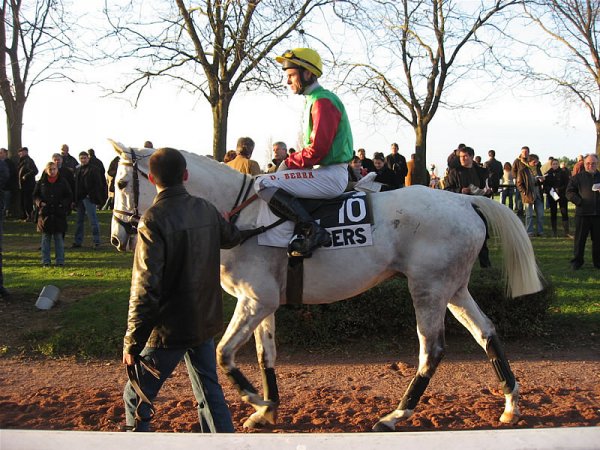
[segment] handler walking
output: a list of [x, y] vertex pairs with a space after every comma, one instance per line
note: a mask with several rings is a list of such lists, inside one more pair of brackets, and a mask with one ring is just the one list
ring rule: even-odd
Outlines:
[[[123, 394], [127, 427], [136, 431], [148, 431], [153, 407], [135, 392], [137, 386], [150, 401], [156, 397], [164, 381], [169, 377], [180, 361], [184, 358], [198, 407], [199, 420], [203, 429], [209, 426], [203, 416], [205, 398], [217, 432], [234, 432], [232, 421], [217, 375], [215, 347], [213, 338], [223, 326], [220, 278], [220, 248], [231, 248], [240, 242], [240, 234], [237, 228], [225, 220], [212, 204], [203, 199], [191, 196], [182, 185], [187, 178], [186, 161], [179, 151], [167, 147], [156, 151], [149, 159], [149, 179], [156, 187], [158, 192], [153, 204], [140, 219], [133, 267], [127, 327], [123, 351], [123, 363], [138, 373], [139, 387], [128, 381]], [[157, 379], [144, 365], [154, 366], [159, 372]]]
[[280, 165], [276, 173], [259, 177], [256, 182], [255, 189], [260, 198], [268, 202], [269, 206], [283, 217], [296, 223], [295, 235], [289, 243], [288, 252], [290, 256], [310, 257], [315, 249], [330, 242], [331, 238], [328, 232], [317, 223], [298, 201], [296, 197], [311, 198], [331, 198], [341, 195], [346, 189], [348, 178], [347, 165], [353, 156], [353, 142], [349, 120], [343, 104], [336, 95], [320, 86], [318, 79], [322, 74], [322, 59], [316, 51], [308, 48], [295, 48], [276, 58], [286, 72], [287, 83], [293, 93], [306, 96], [304, 119], [304, 148], [289, 155]]

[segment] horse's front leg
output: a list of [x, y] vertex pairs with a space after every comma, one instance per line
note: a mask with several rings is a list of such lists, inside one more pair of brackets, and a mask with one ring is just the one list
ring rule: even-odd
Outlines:
[[255, 300], [245, 297], [239, 297], [235, 311], [227, 328], [217, 347], [217, 360], [220, 367], [239, 392], [242, 400], [249, 403], [258, 411], [275, 407], [272, 401], [261, 398], [257, 391], [236, 365], [235, 358], [237, 352], [249, 339], [254, 331], [265, 318], [273, 314], [276, 308], [262, 304]]
[[246, 421], [243, 426], [246, 428], [256, 428], [264, 426], [268, 424], [274, 425], [277, 420], [277, 410], [279, 403], [279, 396], [277, 382], [275, 372], [276, 346], [275, 341], [275, 318], [273, 313], [264, 319], [254, 332], [257, 355], [261, 370], [263, 383], [263, 399], [270, 404], [259, 407], [255, 406], [256, 410]]

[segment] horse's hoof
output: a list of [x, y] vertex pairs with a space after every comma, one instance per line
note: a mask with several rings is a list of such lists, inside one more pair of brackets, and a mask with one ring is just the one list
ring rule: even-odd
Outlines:
[[513, 413], [510, 413], [504, 412], [500, 418], [500, 422], [502, 423], [509, 424], [516, 424], [519, 420], [520, 416]]
[[395, 429], [380, 421], [381, 422], [377, 422], [372, 428], [372, 431], [377, 432], [393, 432], [396, 430]]
[[253, 417], [249, 417], [243, 424], [243, 428], [246, 429], [253, 429], [264, 428], [265, 424], [260, 422], [260, 421], [255, 420]]

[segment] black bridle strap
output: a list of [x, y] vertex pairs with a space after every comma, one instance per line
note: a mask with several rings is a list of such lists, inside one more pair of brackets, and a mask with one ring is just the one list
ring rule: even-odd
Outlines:
[[[234, 203], [233, 208], [229, 214], [231, 223], [235, 224], [239, 216], [240, 211], [257, 198], [255, 198], [256, 194], [250, 198], [251, 199], [246, 200], [252, 187], [252, 182], [254, 178], [250, 176], [250, 181], [246, 187], [247, 178], [249, 178], [244, 174], [241, 186], [236, 199]], [[242, 202], [240, 205], [240, 201]]]
[[[139, 159], [134, 150], [130, 148], [131, 152], [131, 162], [125, 161], [121, 161], [118, 163], [128, 166], [132, 166], [133, 170], [132, 176], [133, 188], [133, 212], [121, 210], [113, 210], [113, 216], [117, 222], [124, 226], [128, 234], [135, 234], [137, 231], [137, 225], [140, 219], [139, 208], [139, 197], [140, 193], [139, 174], [146, 179], [150, 179], [148, 175], [138, 167], [138, 163]], [[118, 217], [114, 216], [114, 212], [130, 218], [128, 222]]]

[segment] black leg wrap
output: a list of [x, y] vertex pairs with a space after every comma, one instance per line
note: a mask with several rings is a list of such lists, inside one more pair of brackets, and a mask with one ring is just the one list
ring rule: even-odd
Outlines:
[[421, 397], [428, 385], [430, 381], [430, 377], [425, 377], [418, 374], [413, 378], [407, 390], [398, 407], [399, 410], [406, 410], [404, 409], [414, 410], [418, 403]]
[[515, 378], [513, 373], [510, 368], [508, 361], [505, 356], [499, 340], [497, 336], [494, 335], [487, 339], [486, 348], [486, 353], [495, 371], [504, 393], [509, 394], [514, 390], [515, 384]]
[[262, 371], [263, 383], [264, 399], [277, 403], [279, 402], [279, 396], [277, 383], [274, 368], [266, 368]]
[[241, 394], [244, 391], [252, 393], [257, 393], [257, 391], [242, 373], [239, 369], [235, 368], [226, 374], [227, 376], [236, 387]]

